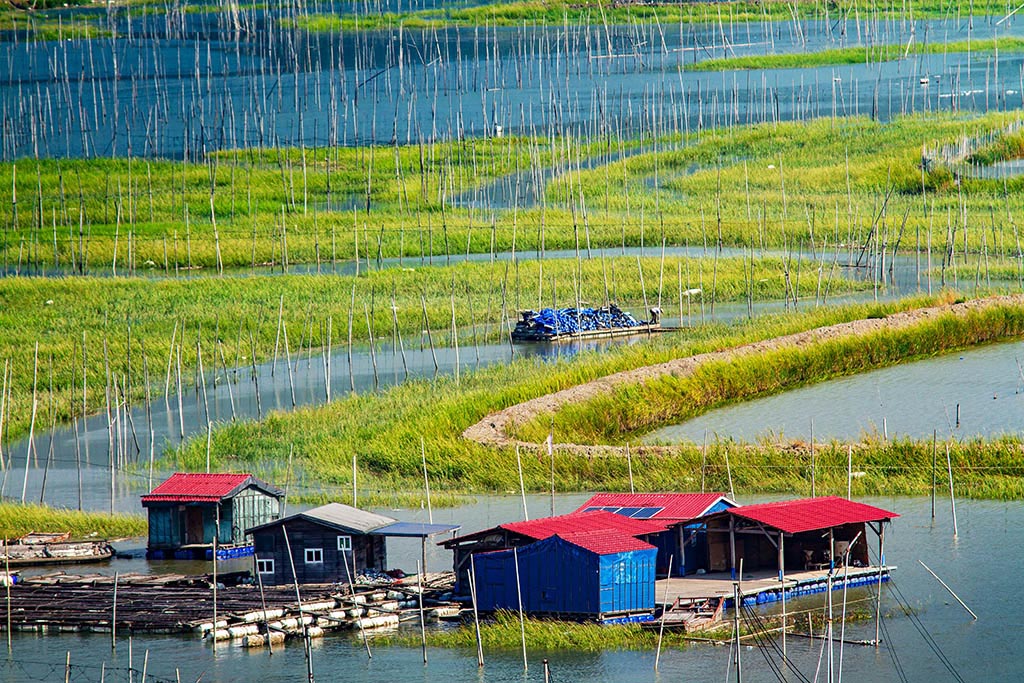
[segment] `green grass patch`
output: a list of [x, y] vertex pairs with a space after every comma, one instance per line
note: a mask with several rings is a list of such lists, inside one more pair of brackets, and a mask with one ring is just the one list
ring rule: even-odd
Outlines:
[[6, 538], [16, 538], [31, 532], [51, 532], [55, 533], [70, 532], [75, 539], [96, 538], [108, 539], [140, 536], [146, 534], [147, 524], [145, 517], [138, 515], [109, 514], [58, 509], [41, 505], [9, 503], [0, 503], [0, 535]]
[[[504, 344], [521, 308], [576, 304], [578, 292], [583, 304], [603, 305], [607, 297], [644, 319], [646, 305], [661, 304], [669, 316], [688, 303], [679, 293], [691, 288], [703, 288], [704, 296], [691, 296], [694, 319], [700, 321], [700, 306], [744, 299], [748, 294], [749, 270], [753, 268], [753, 300], [781, 299], [786, 289], [782, 259], [690, 258], [650, 256], [637, 260], [634, 256], [585, 260], [563, 259], [469, 263], [374, 270], [357, 276], [303, 275], [178, 279], [68, 277], [64, 279], [14, 277], [0, 279], [0, 371], [8, 362], [10, 376], [3, 428], [8, 440], [28, 431], [32, 409], [33, 367], [37, 343], [39, 352], [37, 432], [81, 412], [83, 367], [88, 410], [98, 410], [105, 400], [108, 359], [112, 373], [137, 401], [144, 397], [147, 377], [154, 396], [176, 386], [176, 355], [180, 346], [185, 385], [191, 385], [202, 349], [203, 370], [224, 380], [236, 377], [227, 369], [244, 368], [267, 359], [316, 355], [322, 347], [348, 347], [350, 315], [353, 344], [393, 344], [400, 333], [405, 349], [450, 345], [456, 332], [462, 344]], [[837, 276], [821, 280], [835, 294], [868, 287]], [[805, 274], [801, 294], [814, 297], [818, 280]], [[279, 338], [279, 314], [284, 324]]]
[[[0, 165], [0, 186], [14, 189], [12, 201], [2, 212], [7, 227], [0, 233], [0, 260], [6, 269], [61, 268], [68, 272], [174, 274], [185, 270], [193, 274], [258, 265], [315, 264], [328, 269], [333, 261], [359, 259], [361, 271], [371, 268], [382, 258], [401, 256], [433, 265], [466, 253], [636, 246], [716, 245], [763, 248], [857, 249], [878, 224], [883, 242], [906, 250], [950, 247], [1005, 255], [1016, 252], [1013, 221], [992, 221], [991, 215], [1024, 214], [1024, 178], [994, 181], [963, 178], [958, 186], [949, 168], [921, 169], [921, 149], [1004, 131], [1016, 113], [910, 116], [884, 124], [859, 118], [735, 127], [644, 139], [603, 140], [586, 145], [575, 139], [488, 138], [436, 144], [295, 150], [232, 151], [215, 154], [208, 164], [120, 159], [21, 161]], [[495, 211], [468, 206], [485, 187], [531, 167], [554, 169], [541, 201], [534, 205]], [[987, 229], [943, 230], [937, 216], [966, 214], [966, 224]], [[579, 159], [597, 159], [591, 169], [576, 168]]]
[[855, 47], [839, 48], [813, 52], [747, 56], [704, 60], [684, 67], [689, 71], [716, 71], [738, 69], [768, 69], [801, 68], [851, 64], [868, 64], [902, 59], [910, 55], [945, 54], [968, 52], [988, 53], [998, 51], [1016, 53], [1024, 49], [1024, 39], [1009, 37], [996, 39], [965, 41], [957, 41], [946, 43], [926, 43], [914, 42], [907, 45], [891, 44], [866, 47]]
[[[270, 415], [261, 422], [241, 422], [221, 427], [211, 440], [214, 466], [221, 469], [249, 468], [263, 463], [283, 467], [291, 448], [303, 473], [300, 485], [332, 483], [341, 489], [351, 484], [352, 455], [358, 460], [360, 484], [378, 479], [401, 491], [421, 491], [420, 438], [424, 440], [432, 491], [514, 494], [520, 485], [513, 451], [491, 449], [461, 438], [462, 430], [502, 408], [616, 372], [831, 324], [933, 303], [935, 299], [916, 299], [870, 306], [860, 305], [761, 318], [729, 327], [716, 325], [659, 337], [649, 341], [600, 353], [584, 353], [570, 362], [545, 363], [525, 359], [463, 375], [458, 386], [452, 377], [432, 382], [411, 382], [377, 394], [354, 396], [323, 406]], [[966, 494], [982, 497], [1024, 497], [1023, 458], [1005, 459], [1021, 446], [1011, 439], [997, 448], [985, 442], [954, 445], [954, 466], [977, 475], [969, 479], [957, 473], [957, 484]], [[787, 446], [736, 447], [731, 471], [741, 493], [804, 491], [809, 488], [809, 460]], [[921, 493], [930, 485], [930, 444], [898, 445], [889, 441], [863, 454], [878, 459], [879, 469], [855, 482], [856, 493]], [[641, 490], [686, 490], [700, 487], [703, 454], [699, 446], [679, 446], [666, 455], [640, 454], [633, 456], [634, 484]], [[557, 491], [628, 490], [630, 482], [626, 458], [559, 454], [555, 462]], [[550, 463], [543, 448], [522, 455], [525, 484], [529, 491], [545, 491], [550, 485]], [[821, 474], [818, 492], [845, 493], [845, 446], [837, 445], [833, 456], [825, 445], [819, 445], [819, 467], [838, 462], [834, 481]], [[205, 467], [206, 441], [197, 438], [171, 454], [172, 467], [195, 470]], [[706, 486], [720, 490], [729, 488], [722, 449], [706, 454]], [[1002, 334], [997, 327], [985, 333], [990, 340]], [[1015, 313], [1006, 319], [1017, 325], [1021, 316]], [[556, 441], [566, 440], [556, 427]], [[855, 458], [855, 468], [868, 465]]]
[[407, 29], [489, 26], [551, 26], [659, 24], [669, 26], [673, 24], [729, 24], [759, 21], [826, 20], [835, 21], [843, 17], [855, 18], [855, 11], [880, 19], [914, 19], [959, 17], [971, 13], [976, 16], [1005, 14], [1005, 7], [994, 2], [973, 4], [959, 0], [953, 3], [929, 0], [907, 5], [875, 2], [867, 6], [846, 2], [825, 3], [801, 1], [791, 3], [721, 2], [685, 4], [641, 5], [616, 3], [610, 0], [552, 0], [545, 2], [534, 0], [514, 0], [469, 7], [445, 8], [407, 12], [390, 12], [352, 16], [317, 14], [307, 15], [297, 20], [297, 27], [313, 32], [396, 29], [401, 26]]

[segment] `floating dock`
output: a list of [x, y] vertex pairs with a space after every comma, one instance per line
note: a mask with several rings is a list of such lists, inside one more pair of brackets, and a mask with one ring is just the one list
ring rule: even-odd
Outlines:
[[[727, 572], [662, 579], [656, 582], [656, 594], [660, 606], [671, 606], [679, 602], [690, 602], [715, 598], [724, 598], [726, 609], [733, 606], [733, 580]], [[778, 573], [773, 571], [745, 573], [739, 585], [742, 600], [745, 605], [765, 604], [781, 600], [783, 587], [779, 580]], [[851, 588], [878, 584], [881, 576], [881, 582], [887, 582], [895, 566], [879, 566], [840, 568], [834, 573], [832, 581], [833, 590], [840, 590], [845, 585]], [[785, 596], [787, 600], [827, 591], [828, 569], [790, 572], [785, 575]]]

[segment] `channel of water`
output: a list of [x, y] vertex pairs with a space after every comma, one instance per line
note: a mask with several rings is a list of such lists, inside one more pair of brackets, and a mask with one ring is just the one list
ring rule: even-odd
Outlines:
[[1006, 435], [1019, 436], [1024, 428], [1024, 342], [1008, 342], [861, 373], [713, 410], [685, 422], [660, 428], [644, 436], [644, 443], [702, 442], [706, 430], [710, 439], [721, 438], [752, 442], [760, 440], [810, 440], [812, 428], [815, 440], [855, 441], [867, 435], [895, 438], [927, 439], [936, 433], [939, 439], [991, 438]]

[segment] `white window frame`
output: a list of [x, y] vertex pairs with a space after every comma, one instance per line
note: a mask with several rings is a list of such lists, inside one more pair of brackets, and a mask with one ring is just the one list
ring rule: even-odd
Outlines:
[[271, 574], [275, 573], [275, 563], [274, 559], [256, 559], [257, 569], [257, 573], [262, 574]]
[[343, 552], [352, 552], [352, 537], [349, 535], [337, 535], [337, 547], [338, 551]]
[[309, 565], [314, 564], [323, 564], [323, 548], [304, 548], [304, 556], [305, 564]]

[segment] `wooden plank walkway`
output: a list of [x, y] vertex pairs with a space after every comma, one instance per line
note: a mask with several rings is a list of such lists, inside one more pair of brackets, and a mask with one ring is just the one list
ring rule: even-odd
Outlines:
[[[656, 599], [659, 605], [666, 604], [666, 589], [668, 605], [678, 600], [688, 601], [716, 597], [732, 598], [733, 594], [733, 580], [728, 572], [717, 572], [700, 575], [691, 575], [658, 580], [656, 584]], [[756, 596], [766, 593], [777, 593], [780, 588], [777, 571], [766, 570], [754, 572], [745, 572], [740, 586], [742, 597]], [[806, 589], [827, 579], [828, 569], [788, 572], [785, 576], [788, 596], [793, 590]], [[848, 578], [851, 583], [865, 581], [878, 576], [880, 567], [872, 567], [850, 568]], [[844, 576], [844, 570], [840, 569], [834, 577], [835, 587], [841, 587]], [[889, 573], [894, 567], [887, 566], [882, 568], [883, 575], [887, 577]]]

